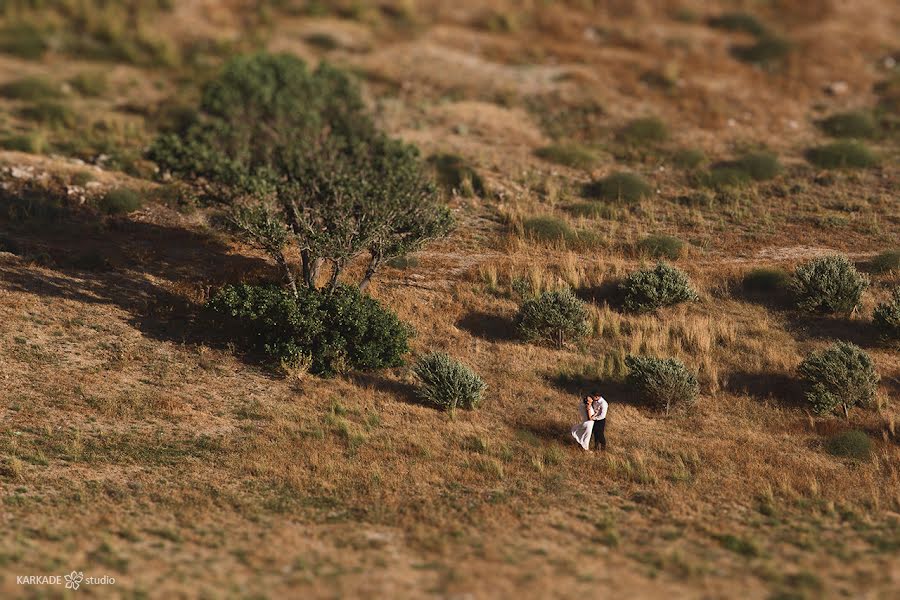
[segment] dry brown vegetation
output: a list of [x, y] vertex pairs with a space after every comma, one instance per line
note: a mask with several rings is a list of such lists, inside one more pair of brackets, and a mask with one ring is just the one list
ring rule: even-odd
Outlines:
[[[806, 149], [830, 141], [816, 123], [833, 113], [887, 106], [896, 87], [900, 9], [889, 0], [778, 2], [603, 1], [400, 2], [130, 2], [132, 13], [80, 3], [5, 4], [4, 24], [47, 32], [47, 50], [38, 58], [0, 53], [0, 86], [29, 77], [46, 79], [73, 120], [40, 122], [22, 111], [40, 98], [0, 97], [1, 199], [31, 193], [32, 213], [0, 215], [0, 515], [0, 596], [53, 597], [62, 590], [16, 585], [15, 575], [70, 572], [117, 577], [113, 589], [82, 588], [79, 593], [133, 597], [565, 597], [578, 596], [745, 598], [896, 597], [900, 584], [900, 353], [871, 326], [872, 309], [900, 282], [900, 271], [874, 273], [860, 311], [849, 317], [805, 317], [784, 297], [746, 293], [741, 277], [755, 267], [791, 268], [811, 257], [840, 251], [865, 270], [872, 256], [900, 245], [898, 113], [885, 112], [883, 134], [866, 142], [881, 159], [873, 169], [820, 171], [804, 160]], [[199, 305], [221, 284], [277, 271], [262, 255], [218, 232], [212, 210], [154, 176], [140, 152], [159, 126], [196, 97], [198, 84], [230, 53], [257, 47], [335, 62], [358, 73], [380, 125], [430, 154], [458, 154], [486, 182], [485, 194], [450, 194], [459, 228], [406, 262], [386, 267], [371, 292], [417, 329], [412, 355], [443, 350], [475, 367], [489, 387], [479, 409], [448, 414], [418, 404], [408, 369], [326, 379], [270, 369], [211, 339], [199, 316]], [[871, 354], [881, 375], [879, 406], [854, 410], [849, 419], [812, 416], [804, 407], [795, 369], [804, 356], [838, 339], [854, 342]], [[686, 243], [675, 264], [689, 274], [701, 299], [651, 314], [627, 315], [616, 305], [615, 283], [646, 261], [637, 244], [654, 233], [676, 236]], [[517, 341], [512, 323], [522, 288], [537, 292], [567, 285], [591, 304], [589, 339], [559, 350]], [[702, 397], [691, 411], [666, 418], [636, 402], [623, 382], [626, 354], [674, 356], [698, 372]], [[745, 10], [792, 43], [786, 59], [763, 67], [737, 61], [729, 48], [752, 41], [749, 34], [709, 27], [708, 16]], [[610, 402], [609, 453], [587, 456], [568, 437], [578, 393], [597, 388]], [[716, 188], [697, 184], [699, 171], [762, 148], [777, 154], [785, 169], [772, 180]], [[582, 186], [618, 170], [639, 173], [655, 192], [636, 204], [598, 203], [580, 211]], [[832, 457], [824, 448], [829, 436], [848, 429], [863, 429], [875, 443], [870, 460]], [[92, 209], [106, 190], [123, 186], [143, 190], [145, 206], [122, 216]], [[536, 149], [577, 142], [597, 160], [571, 169], [539, 158]], [[657, 116], [668, 128], [667, 139], [623, 141], [619, 133], [628, 121]], [[577, 233], [563, 239], [538, 240], [523, 225], [534, 216], [557, 218]], [[81, 32], [111, 53], [81, 54], [68, 32]], [[707, 159], [694, 170], [676, 166], [675, 153], [699, 149]], [[87, 94], [71, 78], [100, 72], [106, 77]], [[125, 51], [131, 30], [142, 36], [132, 55]]]

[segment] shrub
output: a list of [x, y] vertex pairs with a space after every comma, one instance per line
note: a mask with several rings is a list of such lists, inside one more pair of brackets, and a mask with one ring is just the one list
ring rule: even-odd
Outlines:
[[775, 293], [782, 292], [788, 289], [791, 279], [790, 274], [785, 270], [778, 268], [757, 268], [748, 272], [743, 278], [742, 285], [745, 291], [753, 293]]
[[40, 101], [35, 104], [21, 109], [20, 114], [25, 118], [45, 125], [51, 127], [72, 127], [76, 121], [76, 115], [68, 106], [54, 101]]
[[474, 409], [480, 401], [486, 386], [481, 377], [468, 367], [444, 353], [435, 352], [426, 355], [417, 360], [412, 369], [414, 374], [420, 382], [417, 392], [418, 397], [425, 402], [447, 410], [452, 410], [458, 407], [469, 410]]
[[102, 96], [107, 91], [108, 85], [106, 73], [102, 71], [94, 71], [90, 72], [82, 72], [69, 80], [70, 86], [83, 96], [94, 97]]
[[450, 193], [457, 193], [467, 196], [475, 195], [481, 197], [486, 196], [486, 187], [482, 178], [472, 166], [463, 158], [454, 154], [439, 154], [430, 156], [428, 160], [434, 171], [437, 182]]
[[669, 135], [667, 125], [657, 117], [646, 117], [636, 119], [629, 122], [618, 132], [619, 139], [627, 144], [634, 146], [642, 146], [654, 144], [666, 141]]
[[877, 165], [879, 161], [876, 155], [867, 147], [860, 143], [852, 141], [839, 141], [807, 150], [806, 157], [809, 162], [818, 167], [826, 169], [849, 168], [868, 168]]
[[0, 96], [11, 99], [34, 102], [36, 101], [57, 99], [63, 96], [61, 87], [57, 84], [45, 79], [37, 77], [26, 77], [5, 84], [0, 87]]
[[523, 221], [523, 229], [527, 237], [542, 242], [563, 242], [575, 239], [576, 235], [575, 231], [563, 220], [556, 217], [548, 216], [529, 217]]
[[111, 215], [120, 215], [132, 212], [140, 208], [143, 204], [143, 198], [137, 191], [127, 188], [115, 188], [108, 191], [100, 200], [98, 204], [99, 209], [106, 214]]
[[844, 256], [835, 255], [815, 258], [798, 267], [791, 281], [791, 287], [799, 309], [807, 311], [834, 314], [850, 314], [858, 307], [863, 291], [869, 286], [869, 279], [863, 274], [859, 273], [853, 264]]
[[31, 25], [23, 23], [13, 23], [0, 29], [0, 52], [11, 54], [20, 58], [32, 60], [40, 59], [46, 51], [48, 47], [43, 35], [38, 29]]
[[556, 144], [539, 148], [535, 152], [536, 156], [547, 161], [569, 167], [574, 168], [587, 170], [591, 168], [597, 163], [598, 157], [592, 150], [582, 145], [575, 143], [569, 143], [567, 144]]
[[819, 124], [823, 131], [832, 137], [845, 138], [870, 138], [875, 136], [878, 131], [878, 123], [871, 114], [858, 111], [850, 111], [852, 112], [841, 113], [833, 115], [825, 119]]
[[627, 356], [624, 362], [629, 371], [625, 383], [637, 392], [642, 401], [649, 403], [669, 414], [672, 408], [680, 406], [689, 407], [696, 401], [700, 389], [695, 374], [689, 371], [681, 361], [671, 358], [665, 359], [637, 356]]
[[754, 16], [746, 13], [736, 12], [732, 12], [713, 17], [708, 20], [708, 24], [712, 27], [729, 31], [749, 33], [756, 36], [763, 36], [767, 31], [766, 27]]
[[634, 204], [651, 195], [653, 190], [650, 184], [641, 177], [633, 173], [617, 172], [611, 174], [604, 178], [592, 182], [586, 185], [583, 192], [585, 196], [623, 204]]
[[641, 269], [628, 275], [621, 285], [620, 289], [623, 294], [623, 305], [626, 310], [634, 312], [646, 312], [688, 301], [695, 301], [698, 297], [687, 276], [680, 270], [664, 262], [659, 262], [655, 267]]
[[671, 260], [676, 260], [681, 256], [685, 242], [675, 237], [666, 235], [651, 235], [638, 242], [637, 247], [640, 252], [656, 258], [667, 258]]
[[695, 184], [700, 185], [718, 190], [735, 187], [742, 187], [751, 183], [752, 179], [747, 173], [737, 168], [721, 164], [712, 168], [709, 172], [705, 173], [697, 174], [695, 178]]
[[751, 45], [741, 45], [733, 47], [731, 50], [732, 55], [739, 60], [763, 66], [769, 66], [784, 59], [790, 51], [792, 45], [788, 41], [780, 37], [769, 35], [764, 35]]
[[561, 348], [567, 341], [583, 338], [588, 332], [586, 305], [569, 288], [561, 290], [545, 292], [538, 297], [526, 300], [520, 307], [516, 319], [516, 329], [525, 340], [549, 342]]
[[706, 155], [702, 150], [690, 148], [688, 149], [681, 149], [673, 153], [671, 157], [671, 161], [673, 165], [679, 168], [688, 170], [698, 168], [706, 159]]
[[826, 443], [826, 448], [828, 452], [836, 456], [861, 460], [866, 460], [871, 456], [872, 448], [872, 441], [866, 433], [860, 430], [850, 430], [835, 435], [828, 439]]
[[781, 172], [782, 168], [776, 155], [769, 152], [762, 151], [747, 154], [733, 161], [726, 163], [727, 166], [747, 174], [747, 176], [756, 181], [762, 181], [772, 179]]
[[873, 316], [873, 323], [882, 335], [887, 338], [900, 339], [900, 286], [893, 288], [890, 300], [880, 304], [874, 309]]
[[798, 370], [804, 384], [806, 400], [816, 414], [828, 414], [840, 407], [846, 417], [852, 407], [859, 405], [865, 406], [874, 403], [879, 378], [872, 360], [867, 353], [852, 343], [838, 342], [823, 350], [810, 354], [800, 365]]
[[870, 262], [870, 268], [877, 273], [883, 273], [895, 271], [900, 271], [900, 249], [888, 250], [881, 253], [874, 257]]
[[275, 362], [292, 365], [308, 363], [311, 372], [322, 375], [329, 375], [353, 369], [365, 371], [400, 365], [404, 354], [408, 351], [408, 341], [411, 331], [394, 313], [354, 287], [339, 285], [330, 293], [316, 289], [299, 288], [296, 294], [280, 286], [239, 284], [222, 287], [207, 304], [210, 315], [225, 319], [222, 324], [235, 341], [249, 344], [251, 349], [261, 352]]

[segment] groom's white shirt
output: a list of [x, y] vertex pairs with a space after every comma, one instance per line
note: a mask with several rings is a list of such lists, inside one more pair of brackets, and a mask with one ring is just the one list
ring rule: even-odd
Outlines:
[[595, 416], [594, 420], [600, 420], [605, 419], [607, 414], [608, 404], [606, 400], [602, 397], [600, 397], [599, 400], [595, 400], [592, 405], [594, 412]]

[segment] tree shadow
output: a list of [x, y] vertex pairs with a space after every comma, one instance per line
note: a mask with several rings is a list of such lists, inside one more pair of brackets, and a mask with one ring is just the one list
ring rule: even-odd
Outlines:
[[803, 406], [803, 390], [801, 382], [796, 378], [786, 374], [766, 372], [756, 372], [741, 371], [730, 374], [725, 388], [731, 393], [747, 395], [759, 400], [775, 400], [784, 405], [798, 407]]
[[511, 341], [516, 339], [514, 324], [511, 319], [498, 315], [477, 311], [473, 311], [464, 316], [457, 324], [458, 327], [468, 332], [474, 336], [483, 339], [496, 342], [503, 341]]
[[616, 380], [608, 378], [598, 378], [587, 375], [564, 373], [556, 373], [545, 376], [545, 380], [559, 390], [576, 398], [582, 398], [588, 394], [601, 394], [607, 401], [625, 404], [640, 405], [640, 403], [628, 386], [621, 380]]
[[614, 309], [619, 311], [623, 310], [624, 299], [624, 295], [621, 290], [621, 281], [617, 280], [608, 281], [596, 286], [582, 287], [575, 290], [575, 294], [582, 300], [599, 306], [605, 304]]
[[555, 419], [545, 416], [527, 418], [521, 421], [518, 428], [519, 436], [523, 441], [535, 443], [537, 440], [543, 443], [550, 442], [555, 442], [568, 445], [573, 442], [570, 432], [571, 427], [574, 423], [574, 417], [572, 423], [565, 423]]
[[369, 387], [379, 392], [389, 394], [398, 399], [406, 403], [411, 404], [439, 409], [422, 402], [416, 393], [416, 387], [409, 383], [394, 379], [389, 378], [383, 375], [372, 373], [363, 373], [352, 373], [348, 377], [355, 385], [363, 387]]
[[814, 315], [790, 312], [786, 314], [787, 319], [787, 330], [797, 339], [801, 341], [814, 340], [839, 340], [851, 342], [863, 348], [872, 348], [878, 346], [880, 342], [880, 337], [877, 329], [869, 320], [854, 320], [846, 317]]

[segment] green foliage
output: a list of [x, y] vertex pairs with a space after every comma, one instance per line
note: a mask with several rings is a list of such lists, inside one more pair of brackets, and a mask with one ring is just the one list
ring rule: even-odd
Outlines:
[[783, 269], [779, 268], [755, 268], [747, 273], [744, 277], [742, 283], [744, 290], [753, 293], [774, 294], [787, 290], [791, 281], [791, 277], [789, 273]]
[[672, 154], [671, 159], [672, 164], [678, 168], [686, 170], [691, 170], [700, 166], [706, 159], [706, 155], [702, 150], [693, 148], [678, 149]]
[[39, 101], [36, 104], [22, 108], [20, 112], [21, 116], [27, 119], [40, 123], [49, 127], [69, 128], [74, 126], [77, 119], [76, 114], [67, 106], [61, 103], [53, 101]]
[[835, 314], [849, 314], [858, 308], [863, 291], [869, 286], [868, 276], [858, 272], [855, 266], [844, 256], [834, 255], [812, 259], [797, 268], [791, 282], [791, 286], [798, 308], [805, 311]]
[[113, 188], [106, 193], [100, 200], [97, 207], [106, 214], [111, 215], [120, 215], [129, 213], [141, 208], [144, 202], [143, 196], [133, 189], [125, 188]]
[[575, 239], [577, 234], [568, 223], [559, 218], [551, 216], [538, 216], [525, 219], [523, 222], [523, 231], [528, 238], [541, 242], [549, 243], [570, 241]]
[[833, 137], [844, 138], [870, 138], [876, 136], [878, 132], [878, 123], [871, 114], [859, 111], [852, 111], [833, 115], [825, 119], [820, 123], [820, 127], [829, 135]]
[[640, 356], [627, 356], [624, 361], [628, 371], [625, 383], [635, 391], [642, 400], [664, 411], [668, 415], [672, 408], [693, 406], [700, 390], [695, 374], [689, 371], [681, 361], [671, 358], [665, 359]]
[[665, 235], [651, 235], [638, 242], [637, 247], [642, 254], [648, 255], [654, 258], [667, 258], [671, 260], [676, 260], [681, 256], [684, 246], [684, 242], [676, 237]]
[[668, 128], [663, 121], [656, 117], [645, 117], [633, 120], [626, 124], [618, 133], [618, 138], [623, 142], [632, 146], [647, 146], [663, 142], [667, 140], [669, 136]]
[[221, 319], [221, 323], [236, 342], [246, 344], [277, 362], [290, 365], [308, 364], [311, 372], [322, 375], [330, 375], [350, 370], [372, 370], [400, 365], [404, 354], [408, 351], [408, 339], [411, 334], [410, 327], [401, 322], [394, 313], [354, 287], [339, 285], [330, 293], [302, 287], [296, 295], [280, 286], [239, 284], [222, 287], [207, 304], [210, 314]]
[[79, 74], [69, 80], [70, 86], [83, 96], [92, 97], [98, 97], [103, 95], [108, 90], [108, 84], [106, 72], [102, 71], [96, 71], [86, 72], [78, 73]]
[[600, 202], [589, 201], [585, 202], [580, 202], [572, 204], [566, 207], [567, 211], [574, 216], [594, 219], [599, 218], [608, 219], [612, 219], [616, 217], [618, 209], [606, 203]]
[[452, 410], [458, 407], [469, 410], [476, 408], [481, 399], [486, 386], [481, 377], [468, 367], [444, 353], [435, 352], [426, 355], [417, 360], [412, 369], [420, 384], [417, 390], [418, 397], [427, 403], [446, 410]]
[[877, 273], [884, 273], [896, 271], [900, 271], [900, 249], [893, 250], [887, 250], [875, 256], [870, 262], [870, 268]]
[[457, 193], [467, 197], [476, 196], [482, 197], [486, 196], [486, 187], [482, 178], [472, 166], [462, 157], [454, 154], [438, 154], [429, 157], [428, 162], [433, 168], [437, 182], [449, 193]]
[[33, 102], [57, 99], [63, 96], [62, 88], [57, 84], [49, 80], [37, 77], [27, 77], [15, 80], [0, 86], [0, 96], [5, 98]]
[[874, 405], [879, 378], [872, 360], [867, 353], [854, 344], [845, 342], [838, 342], [823, 350], [811, 353], [800, 365], [798, 371], [803, 381], [806, 400], [814, 412], [821, 415], [832, 413], [836, 408], [841, 408], [845, 416], [849, 415], [850, 409], [855, 406], [869, 406]]
[[873, 323], [882, 335], [887, 338], [896, 339], [900, 339], [900, 285], [893, 289], [890, 299], [883, 303], [878, 304], [873, 313]]
[[859, 142], [851, 141], [838, 141], [826, 145], [810, 148], [806, 153], [807, 160], [817, 167], [825, 169], [838, 169], [869, 168], [877, 165], [879, 161], [878, 157], [867, 147]]
[[850, 430], [835, 435], [828, 439], [826, 443], [826, 448], [830, 454], [840, 457], [849, 458], [859, 460], [866, 460], [871, 456], [872, 450], [872, 441], [864, 431], [858, 430]]
[[623, 305], [626, 310], [633, 312], [648, 312], [663, 307], [696, 300], [698, 296], [686, 274], [680, 270], [664, 262], [660, 262], [654, 267], [641, 269], [628, 275], [622, 283], [620, 288], [623, 294]]
[[694, 179], [695, 184], [711, 188], [717, 190], [724, 190], [730, 188], [739, 188], [748, 185], [752, 182], [752, 178], [744, 171], [731, 166], [719, 165], [712, 168], [709, 172], [697, 174]]
[[520, 307], [516, 319], [516, 327], [520, 335], [528, 341], [548, 342], [560, 348], [569, 341], [577, 340], [587, 335], [588, 331], [586, 304], [568, 289], [545, 292], [536, 298], [527, 299]]
[[756, 181], [765, 181], [773, 178], [781, 172], [782, 168], [776, 155], [769, 152], [761, 151], [747, 154], [733, 161], [726, 163], [726, 166], [736, 169], [746, 174], [752, 179]]
[[33, 133], [14, 135], [6, 137], [0, 138], [0, 147], [10, 150], [34, 154], [39, 154], [43, 153], [47, 146], [47, 141], [44, 135], [39, 132], [33, 132]]
[[28, 60], [37, 60], [41, 58], [49, 47], [42, 32], [32, 25], [24, 23], [12, 23], [0, 29], [0, 52], [13, 55]]
[[708, 24], [712, 27], [729, 31], [749, 33], [756, 36], [761, 36], [767, 33], [767, 28], [754, 16], [747, 13], [737, 12], [730, 12], [709, 19]]
[[580, 144], [574, 143], [564, 143], [562, 144], [555, 144], [539, 148], [535, 151], [535, 155], [540, 158], [556, 164], [578, 169], [589, 170], [597, 163], [598, 159], [597, 155], [589, 148]]
[[653, 193], [653, 188], [649, 183], [637, 174], [624, 172], [615, 172], [604, 178], [592, 182], [586, 185], [583, 192], [586, 197], [604, 200], [622, 204], [635, 204]]
[[791, 49], [791, 43], [786, 39], [776, 36], [767, 34], [758, 38], [755, 43], [748, 45], [741, 45], [732, 47], [731, 52], [734, 57], [741, 61], [756, 64], [762, 66], [771, 66], [783, 60], [789, 53]]

